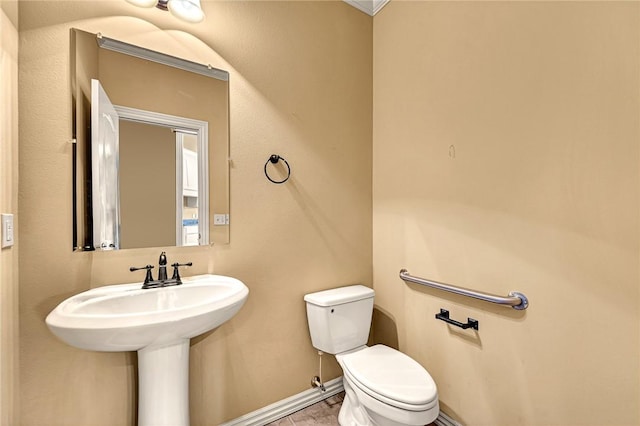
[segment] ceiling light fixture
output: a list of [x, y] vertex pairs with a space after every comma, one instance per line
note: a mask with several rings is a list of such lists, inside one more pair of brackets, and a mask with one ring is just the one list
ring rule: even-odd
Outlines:
[[201, 22], [204, 18], [204, 14], [201, 7], [200, 0], [125, 0], [128, 2], [137, 6], [150, 8], [154, 6], [162, 10], [171, 12], [175, 16], [185, 21], [194, 23]]

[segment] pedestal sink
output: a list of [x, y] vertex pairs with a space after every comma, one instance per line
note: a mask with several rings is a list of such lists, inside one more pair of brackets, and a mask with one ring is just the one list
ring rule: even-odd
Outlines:
[[248, 295], [248, 288], [240, 281], [230, 277], [215, 275], [201, 275], [183, 279], [183, 285], [142, 290], [139, 283], [106, 286], [92, 289], [69, 298], [56, 307], [45, 319], [50, 330], [65, 343], [78, 348], [96, 351], [138, 351], [139, 396], [138, 426], [189, 426], [188, 381], [189, 355], [189, 339], [213, 329], [230, 319], [240, 310]]

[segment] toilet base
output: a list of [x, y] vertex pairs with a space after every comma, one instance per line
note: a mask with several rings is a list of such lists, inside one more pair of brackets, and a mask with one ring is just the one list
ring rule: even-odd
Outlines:
[[[346, 377], [343, 376], [343, 384], [345, 392], [345, 397], [337, 419], [340, 426], [407, 426], [413, 423], [398, 422], [383, 416], [367, 408], [363, 405]], [[431, 423], [437, 418], [439, 411], [437, 402], [436, 406], [427, 413], [422, 413], [420, 420], [421, 422], [414, 426], [421, 426]]]
[[338, 422], [340, 426], [368, 426], [373, 424], [367, 413], [365, 408], [360, 403], [352, 388], [345, 378], [343, 376], [343, 384], [345, 392], [345, 396], [338, 416]]

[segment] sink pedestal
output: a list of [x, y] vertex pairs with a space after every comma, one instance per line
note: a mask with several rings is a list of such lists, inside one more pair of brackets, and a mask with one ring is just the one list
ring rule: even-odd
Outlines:
[[188, 382], [189, 374], [189, 355], [190, 339], [182, 339], [177, 342], [159, 346], [150, 346], [138, 350], [138, 374], [139, 382], [138, 401], [138, 426], [189, 426], [189, 386]]
[[138, 426], [189, 426], [189, 353], [190, 339], [214, 329], [229, 320], [240, 310], [248, 296], [249, 290], [242, 282], [234, 278], [208, 274], [183, 278], [183, 285], [143, 289], [139, 283], [121, 284], [94, 288], [70, 297], [58, 305], [46, 318], [47, 325], [54, 334], [69, 345], [82, 349], [107, 352], [138, 351]]

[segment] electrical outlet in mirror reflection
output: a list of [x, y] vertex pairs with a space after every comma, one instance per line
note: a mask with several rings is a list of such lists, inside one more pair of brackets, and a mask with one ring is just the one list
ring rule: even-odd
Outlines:
[[214, 226], [221, 225], [228, 225], [229, 223], [229, 215], [227, 214], [214, 214]]

